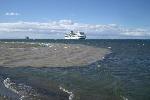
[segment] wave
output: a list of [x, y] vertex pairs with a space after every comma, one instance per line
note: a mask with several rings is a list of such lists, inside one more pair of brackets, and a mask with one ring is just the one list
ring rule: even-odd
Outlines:
[[128, 100], [129, 99], [123, 96], [120, 97], [124, 100]]
[[68, 90], [60, 86], [59, 89], [68, 94], [69, 94], [69, 100], [73, 100], [74, 96], [73, 92], [71, 92]]
[[[38, 97], [38, 93], [33, 89], [32, 88], [32, 87], [22, 84], [18, 84], [12, 81], [11, 80], [10, 78], [6, 78], [3, 82], [3, 83], [6, 88], [19, 95], [21, 97], [18, 99], [23, 100], [28, 100], [33, 98], [34, 99]], [[39, 98], [37, 99], [39, 100]]]

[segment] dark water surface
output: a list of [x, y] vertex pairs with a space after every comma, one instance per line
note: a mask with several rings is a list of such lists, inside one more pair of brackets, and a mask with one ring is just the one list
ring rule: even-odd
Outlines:
[[[19, 100], [23, 96], [27, 96], [22, 99], [23, 100], [69, 100], [69, 93], [59, 90], [61, 86], [69, 92], [73, 94], [73, 100], [150, 100], [150, 40], [77, 40], [79, 41], [71, 40], [27, 40], [29, 41], [21, 40], [2, 40], [0, 41], [11, 42], [13, 41], [18, 42], [43, 42], [64, 43], [83, 44], [106, 48], [110, 47], [112, 53], [106, 56], [104, 60], [96, 62], [87, 66], [75, 66], [67, 68], [31, 68], [33, 67], [8, 68], [0, 67], [0, 99], [5, 96], [11, 100]], [[6, 78], [10, 78], [11, 82], [16, 84], [13, 85], [13, 89], [18, 89], [22, 91], [18, 94], [9, 89], [5, 87], [4, 81]]]

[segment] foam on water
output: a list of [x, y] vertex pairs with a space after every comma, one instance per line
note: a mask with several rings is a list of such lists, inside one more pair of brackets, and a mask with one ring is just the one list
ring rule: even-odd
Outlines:
[[124, 100], [128, 100], [129, 99], [123, 96], [120, 97]]
[[11, 80], [10, 78], [6, 78], [3, 82], [3, 83], [6, 88], [19, 95], [21, 97], [18, 99], [23, 100], [25, 100], [35, 98], [39, 97], [38, 96], [37, 92], [33, 89], [32, 88], [32, 87], [22, 84], [18, 84], [12, 81]]
[[108, 49], [111, 49], [113, 47], [108, 47]]
[[69, 100], [73, 100], [74, 94], [68, 90], [60, 86], [59, 89], [63, 91], [64, 92], [69, 94]]

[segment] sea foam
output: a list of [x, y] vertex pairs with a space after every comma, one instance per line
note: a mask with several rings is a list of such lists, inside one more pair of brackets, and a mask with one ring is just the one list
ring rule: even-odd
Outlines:
[[73, 100], [74, 95], [73, 92], [71, 92], [68, 90], [60, 86], [59, 89], [68, 94], [69, 94], [69, 100]]
[[6, 88], [19, 95], [21, 97], [18, 99], [22, 100], [26, 100], [34, 98], [37, 98], [38, 95], [35, 90], [32, 89], [32, 87], [22, 84], [18, 84], [12, 81], [11, 80], [10, 78], [6, 78], [3, 82], [3, 83]]

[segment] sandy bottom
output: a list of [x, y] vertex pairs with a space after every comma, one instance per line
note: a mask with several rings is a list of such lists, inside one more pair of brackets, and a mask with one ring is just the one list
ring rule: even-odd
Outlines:
[[101, 48], [90, 46], [78, 44], [70, 44], [52, 43], [8, 43], [0, 42], [0, 66], [7, 67], [24, 67], [28, 66], [35, 67], [61, 67], [78, 66], [82, 66], [90, 64], [99, 60], [101, 60], [103, 59], [105, 55], [110, 53], [110, 50], [103, 48]]

